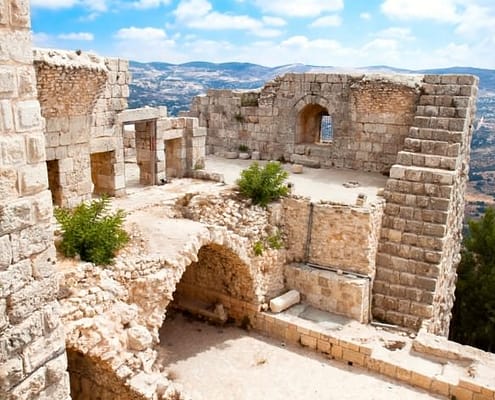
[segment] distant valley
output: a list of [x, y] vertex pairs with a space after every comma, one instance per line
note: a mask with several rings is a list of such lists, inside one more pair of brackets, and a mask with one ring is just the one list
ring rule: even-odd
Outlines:
[[[170, 115], [178, 115], [179, 111], [187, 111], [193, 97], [205, 93], [209, 89], [253, 89], [262, 87], [267, 81], [289, 72], [343, 72], [342, 68], [313, 66], [301, 64], [293, 64], [275, 67], [268, 67], [247, 63], [225, 63], [219, 64], [204, 62], [192, 62], [178, 65], [158, 62], [140, 63], [131, 61], [130, 68], [133, 78], [130, 88], [129, 108], [166, 105]], [[411, 70], [399, 69], [386, 66], [373, 66], [353, 69], [354, 72], [391, 72], [395, 73], [472, 74], [479, 76], [480, 86], [476, 127], [472, 144], [469, 201], [468, 213], [474, 216], [483, 211], [487, 204], [493, 204], [495, 197], [495, 70], [461, 67], [424, 70]]]

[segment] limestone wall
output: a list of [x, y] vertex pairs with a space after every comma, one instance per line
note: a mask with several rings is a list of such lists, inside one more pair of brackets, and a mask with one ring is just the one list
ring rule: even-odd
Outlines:
[[40, 105], [36, 97], [36, 84], [31, 43], [29, 1], [0, 1], [0, 366], [0, 398], [8, 400], [21, 399], [70, 399], [63, 327], [59, 319], [59, 308], [57, 300], [58, 282], [54, 267], [56, 261], [51, 228], [52, 206], [45, 160], [45, 143]]
[[[125, 184], [122, 133], [115, 127], [116, 113], [126, 108], [129, 82], [128, 62], [116, 59], [105, 59], [93, 54], [58, 50], [35, 49], [34, 53], [37, 84], [42, 113], [46, 120], [46, 149], [50, 179], [50, 187], [55, 202], [64, 206], [72, 206], [90, 198], [94, 188], [94, 192], [115, 195], [123, 193]], [[102, 159], [108, 163], [104, 168], [100, 168]], [[90, 154], [100, 154], [93, 161]]]
[[[261, 152], [262, 158], [271, 159], [282, 158], [307, 165], [329, 167], [333, 166], [370, 171], [388, 172], [403, 144], [413, 120], [422, 77], [404, 76], [329, 74], [287, 74], [268, 83], [258, 92], [240, 92], [224, 90], [209, 90], [206, 96], [194, 98], [189, 115], [199, 117], [200, 125], [208, 128], [207, 149], [210, 153], [222, 153], [235, 150], [242, 144]], [[332, 117], [333, 139], [323, 144], [320, 139], [320, 120], [322, 113]]]
[[317, 308], [335, 314], [342, 315], [365, 324], [370, 321], [370, 308], [371, 300], [370, 298], [371, 280], [367, 278], [341, 274], [333, 271], [318, 269], [299, 264], [289, 264], [285, 266], [285, 278], [288, 289], [295, 289], [299, 291], [304, 302]]
[[349, 206], [322, 202], [313, 204], [307, 199], [288, 198], [282, 200], [283, 216], [283, 229], [287, 251], [288, 262], [295, 261], [301, 261], [374, 277], [375, 271], [375, 260], [379, 237], [384, 204], [380, 201], [366, 206]]
[[405, 141], [405, 149], [398, 154], [397, 164], [392, 167], [385, 189], [386, 204], [377, 258], [377, 273], [373, 291], [373, 314], [376, 318], [400, 325], [418, 329], [422, 321], [431, 319], [430, 330], [436, 334], [447, 335], [455, 286], [456, 266], [459, 259], [463, 216], [464, 194], [468, 171], [469, 152], [478, 81], [475, 76], [425, 76], [425, 81], [413, 125]]

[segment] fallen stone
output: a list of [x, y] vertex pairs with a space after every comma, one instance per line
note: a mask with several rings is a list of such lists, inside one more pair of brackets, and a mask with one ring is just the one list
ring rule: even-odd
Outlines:
[[230, 159], [237, 159], [238, 157], [238, 153], [233, 151], [231, 152], [226, 152], [225, 154], [225, 158]]
[[251, 154], [251, 159], [254, 160], [259, 160], [261, 159], [261, 155], [259, 151], [253, 151]]
[[295, 290], [290, 290], [284, 294], [271, 300], [270, 301], [270, 310], [275, 313], [279, 313], [296, 304], [300, 302], [300, 293]]
[[295, 174], [302, 174], [303, 172], [303, 165], [299, 164], [293, 164], [291, 167], [291, 172]]
[[239, 152], [239, 157], [240, 159], [244, 159], [245, 160], [250, 159], [250, 154], [248, 153], [241, 152], [240, 154]]
[[128, 339], [128, 345], [131, 350], [142, 351], [150, 347], [152, 343], [152, 335], [145, 327], [140, 325], [136, 325], [136, 326], [129, 328], [127, 333]]

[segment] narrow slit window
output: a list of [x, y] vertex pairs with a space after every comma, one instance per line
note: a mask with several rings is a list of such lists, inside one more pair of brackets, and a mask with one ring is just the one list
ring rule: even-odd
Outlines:
[[333, 138], [333, 128], [332, 117], [328, 115], [322, 115], [321, 117], [320, 132], [320, 142], [323, 143], [328, 143], [332, 142]]

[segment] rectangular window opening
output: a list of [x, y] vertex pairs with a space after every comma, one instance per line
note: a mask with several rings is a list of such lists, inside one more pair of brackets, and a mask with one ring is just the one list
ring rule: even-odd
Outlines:
[[333, 128], [332, 117], [328, 115], [324, 115], [321, 117], [320, 132], [320, 143], [331, 143], [333, 139]]

